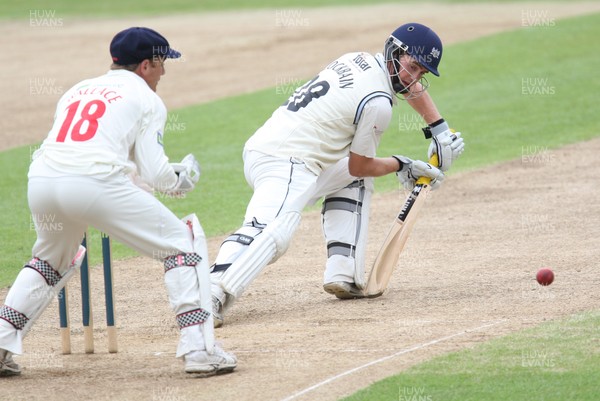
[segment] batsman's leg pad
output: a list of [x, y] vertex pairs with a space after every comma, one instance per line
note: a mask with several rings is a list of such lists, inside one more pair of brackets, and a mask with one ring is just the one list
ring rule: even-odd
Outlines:
[[231, 235], [224, 240], [220, 247], [219, 252], [215, 260], [215, 264], [211, 268], [211, 291], [213, 296], [217, 298], [224, 308], [230, 306], [226, 301], [226, 295], [221, 286], [221, 279], [224, 273], [241, 254], [246, 251], [248, 247], [254, 240], [254, 238], [260, 234], [266, 225], [260, 224], [254, 218], [254, 221], [247, 223]]
[[213, 266], [210, 273], [215, 273], [224, 272], [248, 247], [253, 241], [255, 237], [260, 234], [266, 225], [258, 224], [255, 219], [253, 222], [247, 223], [236, 231], [236, 232], [225, 239], [221, 245]]
[[22, 340], [35, 322], [80, 266], [85, 254], [85, 248], [81, 245], [78, 252], [70, 265], [62, 275], [45, 261], [35, 258], [28, 262], [20, 272], [6, 297], [5, 305], [0, 308], [0, 342], [2, 348], [15, 354], [22, 354]]
[[355, 181], [346, 187], [327, 196], [323, 202], [322, 213], [322, 222], [323, 232], [327, 243], [328, 257], [324, 277], [324, 282], [343, 281], [353, 278], [355, 285], [362, 290], [366, 284], [365, 275], [365, 250], [367, 242], [370, 200], [373, 192], [373, 178], [366, 178]]
[[251, 283], [262, 271], [266, 265], [273, 262], [285, 253], [289, 246], [292, 237], [300, 221], [300, 213], [296, 212], [287, 212], [279, 216], [266, 226], [260, 235], [257, 236], [248, 247], [232, 264], [226, 271], [221, 278], [221, 285], [225, 292], [238, 299]]

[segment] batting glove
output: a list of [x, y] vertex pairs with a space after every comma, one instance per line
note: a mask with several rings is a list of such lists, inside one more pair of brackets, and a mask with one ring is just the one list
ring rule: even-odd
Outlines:
[[424, 129], [426, 136], [431, 135], [431, 142], [428, 151], [428, 159], [434, 154], [438, 154], [439, 165], [439, 169], [443, 171], [447, 171], [455, 160], [461, 155], [464, 150], [465, 144], [460, 132], [455, 132], [449, 128], [448, 124], [442, 119], [441, 122], [435, 123], [436, 125], [428, 127]]
[[445, 177], [442, 171], [430, 164], [423, 161], [417, 160], [414, 161], [407, 157], [399, 155], [392, 156], [399, 162], [400, 166], [399, 170], [396, 173], [398, 179], [405, 189], [409, 190], [413, 189], [418, 178], [423, 176], [431, 178], [430, 186], [432, 190], [438, 189]]

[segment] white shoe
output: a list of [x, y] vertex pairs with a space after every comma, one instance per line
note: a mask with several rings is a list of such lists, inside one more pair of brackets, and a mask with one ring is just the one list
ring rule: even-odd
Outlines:
[[21, 370], [19, 366], [12, 358], [12, 353], [2, 349], [0, 349], [0, 377], [16, 376], [21, 374]]
[[224, 322], [223, 313], [223, 306], [221, 302], [216, 296], [212, 296], [212, 304], [213, 308], [212, 308], [214, 328], [218, 328], [222, 326]]
[[212, 375], [232, 372], [237, 365], [237, 358], [232, 354], [226, 352], [218, 346], [215, 345], [213, 354], [209, 354], [205, 351], [193, 351], [185, 355], [185, 373], [196, 374], [202, 377], [207, 377]]
[[362, 290], [359, 289], [354, 283], [350, 283], [342, 281], [333, 282], [324, 284], [323, 288], [327, 293], [334, 294], [337, 298], [342, 299], [347, 299], [364, 298], [365, 296]]

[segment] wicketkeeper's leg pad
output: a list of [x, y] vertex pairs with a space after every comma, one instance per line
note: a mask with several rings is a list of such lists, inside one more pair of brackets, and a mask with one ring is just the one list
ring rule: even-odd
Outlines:
[[164, 262], [165, 268], [165, 283], [168, 292], [170, 304], [176, 315], [177, 322], [181, 330], [181, 335], [177, 350], [176, 357], [181, 357], [190, 352], [205, 348], [207, 352], [212, 353], [214, 349], [214, 329], [212, 319], [212, 303], [210, 289], [210, 283], [207, 248], [205, 235], [196, 215], [192, 214], [182, 219], [188, 226], [193, 244], [194, 252], [188, 253], [182, 253], [165, 258]]
[[192, 351], [201, 350], [206, 347], [206, 340], [201, 327], [211, 315], [212, 308], [203, 308], [201, 304], [201, 292], [196, 266], [200, 261], [200, 256], [195, 253], [173, 255], [165, 259], [165, 274], [164, 278], [171, 307], [175, 313], [178, 325], [181, 330], [181, 334], [176, 356], [180, 357]]
[[324, 277], [324, 282], [345, 281], [352, 279], [357, 287], [361, 289], [365, 287], [365, 253], [367, 240], [370, 202], [373, 190], [373, 178], [365, 178], [353, 182], [348, 186], [325, 197], [322, 209], [322, 226], [327, 245], [328, 257]]
[[7, 295], [4, 305], [0, 307], [0, 341], [2, 348], [15, 354], [22, 354], [22, 341], [34, 323], [48, 306], [51, 301], [57, 297], [59, 293], [80, 266], [83, 260], [86, 251], [84, 247], [80, 245], [79, 250], [70, 265], [62, 275], [45, 261], [35, 258], [29, 261], [20, 272]]

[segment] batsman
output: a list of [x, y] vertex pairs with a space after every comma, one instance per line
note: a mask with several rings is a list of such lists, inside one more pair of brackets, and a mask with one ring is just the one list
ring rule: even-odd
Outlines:
[[[433, 190], [444, 180], [444, 174], [464, 150], [464, 141], [459, 132], [454, 133], [442, 117], [428, 92], [427, 74], [440, 75], [438, 69], [443, 53], [442, 41], [433, 30], [419, 23], [407, 23], [394, 30], [384, 43], [383, 54], [372, 55], [364, 52], [348, 53], [331, 62], [311, 80], [298, 88], [246, 142], [243, 154], [245, 178], [254, 191], [246, 210], [243, 225], [222, 243], [211, 272], [214, 321], [217, 327], [223, 324], [224, 313], [268, 264], [273, 263], [286, 251], [299, 222], [304, 207], [323, 198], [322, 226], [327, 246], [327, 258], [324, 274], [324, 290], [340, 299], [362, 297], [365, 284], [365, 250], [374, 177], [395, 173], [405, 189], [412, 189], [418, 177], [430, 177]], [[426, 137], [431, 139], [427, 156], [438, 155], [440, 165], [436, 166], [400, 155], [377, 157], [376, 152], [382, 135], [390, 124], [393, 106], [398, 103], [397, 99], [405, 100], [424, 120]]]

